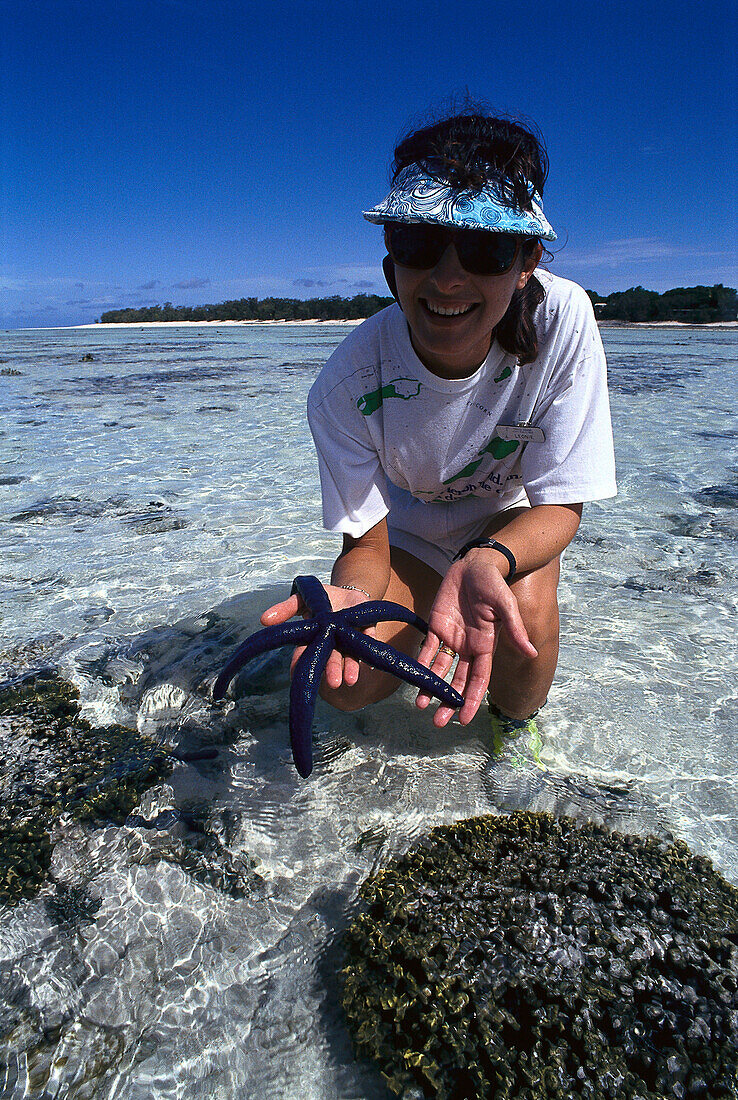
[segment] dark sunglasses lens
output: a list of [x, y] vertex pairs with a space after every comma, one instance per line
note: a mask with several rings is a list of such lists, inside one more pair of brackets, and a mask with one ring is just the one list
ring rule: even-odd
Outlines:
[[448, 242], [447, 235], [441, 230], [423, 225], [409, 224], [389, 226], [389, 246], [393, 260], [402, 266], [420, 269], [427, 269], [435, 266], [439, 261]]
[[505, 273], [512, 267], [518, 250], [518, 240], [513, 236], [482, 231], [469, 230], [458, 234], [455, 241], [460, 263], [469, 273], [481, 275], [496, 275]]
[[417, 224], [396, 224], [387, 226], [389, 250], [393, 260], [402, 266], [423, 270], [432, 268], [439, 262], [446, 248], [451, 241], [455, 244], [460, 263], [470, 273], [480, 275], [496, 275], [506, 273], [512, 266], [517, 254], [519, 241], [514, 236], [483, 231], [467, 230], [451, 233], [446, 228]]

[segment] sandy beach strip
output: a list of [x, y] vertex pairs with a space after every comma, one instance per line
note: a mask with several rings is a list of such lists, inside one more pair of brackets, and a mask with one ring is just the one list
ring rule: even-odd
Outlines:
[[597, 319], [598, 327], [671, 327], [701, 329], [717, 329], [738, 327], [738, 320], [700, 323], [675, 321], [673, 320], [636, 322], [611, 319]]
[[[166, 321], [135, 321], [96, 323], [62, 326], [42, 326], [45, 328], [59, 330], [97, 330], [133, 328], [142, 329], [146, 328], [211, 327], [220, 327], [324, 326], [354, 327], [362, 323], [366, 318], [356, 319], [330, 320], [317, 318], [304, 320], [256, 320]], [[636, 322], [604, 319], [597, 321], [599, 327], [672, 327], [698, 329], [728, 329], [738, 327], [738, 320], [701, 323], [674, 321], [656, 321]]]
[[212, 320], [188, 321], [132, 321], [82, 324], [73, 326], [58, 326], [64, 328], [87, 329], [146, 328], [201, 327], [248, 326], [252, 327], [285, 326], [313, 326], [320, 325], [355, 326], [363, 322], [365, 318], [346, 320], [329, 320], [320, 318], [301, 320]]

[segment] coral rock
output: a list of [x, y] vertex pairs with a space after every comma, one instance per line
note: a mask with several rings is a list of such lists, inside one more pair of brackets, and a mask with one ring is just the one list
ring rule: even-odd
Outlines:
[[542, 814], [518, 813], [508, 816], [485, 816], [437, 828], [402, 858], [391, 863], [361, 887], [364, 909], [347, 930], [343, 1002], [358, 1054], [377, 1058], [388, 1085], [397, 1094], [456, 1100], [485, 1097], [501, 1100], [606, 1100], [663, 1100], [675, 1097], [732, 1100], [738, 1095], [738, 891], [684, 844], [609, 832], [600, 826]]

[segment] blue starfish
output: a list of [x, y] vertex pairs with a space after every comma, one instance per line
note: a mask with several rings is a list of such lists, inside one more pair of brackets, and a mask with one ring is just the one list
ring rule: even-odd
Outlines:
[[313, 616], [309, 619], [289, 622], [263, 629], [250, 636], [233, 654], [213, 685], [213, 699], [223, 698], [230, 682], [249, 660], [263, 652], [286, 645], [307, 647], [295, 665], [290, 691], [289, 725], [294, 763], [301, 776], [306, 778], [312, 771], [311, 727], [321, 678], [330, 653], [336, 649], [413, 685], [453, 707], [462, 707], [464, 699], [454, 689], [434, 673], [394, 648], [361, 632], [361, 628], [382, 621], [398, 621], [413, 624], [422, 634], [427, 632], [427, 624], [407, 608], [389, 601], [372, 601], [334, 612], [322, 583], [315, 576], [300, 576], [294, 579], [292, 594], [298, 593]]

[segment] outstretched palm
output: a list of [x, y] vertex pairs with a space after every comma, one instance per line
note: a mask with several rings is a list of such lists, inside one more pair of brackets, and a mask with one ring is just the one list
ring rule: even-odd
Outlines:
[[[537, 652], [530, 642], [519, 612], [516, 599], [497, 568], [482, 554], [452, 564], [442, 581], [429, 616], [429, 630], [418, 658], [419, 662], [442, 676], [447, 673], [454, 658], [439, 647], [443, 645], [460, 655], [451, 685], [465, 698], [464, 706], [457, 714], [462, 725], [470, 722], [478, 710], [490, 681], [493, 659], [501, 629], [505, 629], [512, 642], [525, 656], [535, 657]], [[441, 704], [434, 715], [434, 725], [445, 726], [455, 711]], [[422, 692], [418, 697], [418, 705], [426, 708], [431, 698]]]

